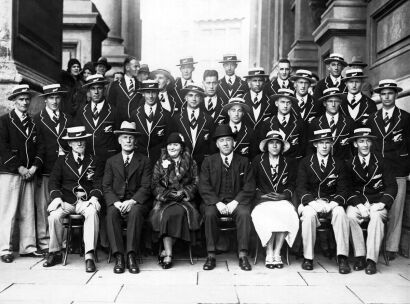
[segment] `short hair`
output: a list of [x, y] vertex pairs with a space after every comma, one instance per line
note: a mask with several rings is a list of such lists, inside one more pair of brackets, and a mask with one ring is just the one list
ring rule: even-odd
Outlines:
[[285, 58], [281, 58], [280, 60], [279, 58], [278, 64], [281, 63], [288, 63], [291, 67], [291, 62], [287, 59]]
[[124, 59], [123, 66], [123, 70], [125, 74], [126, 72], [126, 66], [133, 60], [137, 60], [138, 62], [138, 59], [136, 57], [132, 56], [128, 56]]
[[218, 78], [218, 72], [215, 70], [205, 70], [203, 75], [203, 79], [204, 81], [206, 77], [216, 77], [218, 80], [219, 76]]

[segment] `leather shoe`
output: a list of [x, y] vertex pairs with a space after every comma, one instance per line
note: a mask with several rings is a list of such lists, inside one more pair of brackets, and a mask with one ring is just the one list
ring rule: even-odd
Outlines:
[[208, 256], [203, 266], [203, 270], [211, 270], [215, 268], [216, 266], [216, 259], [213, 257]]
[[50, 252], [47, 256], [47, 258], [45, 262], [43, 263], [43, 267], [51, 267], [56, 265], [62, 263], [62, 257], [61, 253], [54, 252]]
[[351, 270], [347, 259], [345, 256], [338, 256], [339, 268], [339, 273], [342, 274], [346, 274], [350, 273]]
[[367, 261], [367, 265], [365, 271], [366, 274], [371, 275], [376, 273], [377, 271], [376, 264], [373, 260], [369, 259]]
[[93, 259], [88, 259], [85, 261], [86, 271], [88, 273], [94, 272], [96, 271], [96, 267], [94, 262]]
[[386, 251], [386, 255], [388, 260], [391, 261], [395, 259], [396, 257], [396, 252], [388, 251]]
[[138, 264], [136, 261], [135, 253], [129, 253], [128, 256], [128, 261], [127, 265], [130, 273], [135, 274], [139, 273], [140, 272]]
[[364, 256], [359, 256], [361, 257], [356, 257], [356, 260], [354, 264], [353, 268], [355, 271], [359, 271], [364, 269], [366, 265]]
[[302, 264], [302, 269], [307, 270], [313, 270], [313, 260], [304, 258], [304, 260]]
[[241, 269], [245, 271], [249, 271], [253, 269], [252, 268], [249, 262], [247, 257], [245, 255], [244, 257], [240, 257], [239, 260], [239, 265]]
[[8, 254], [1, 256], [1, 260], [5, 263], [12, 263], [14, 259], [14, 256], [11, 254]]
[[115, 264], [113, 270], [113, 272], [117, 274], [124, 273], [125, 269], [125, 264], [124, 255], [120, 253], [116, 253], [115, 256], [115, 260], [116, 258]]
[[163, 260], [162, 267], [164, 269], [170, 269], [172, 266], [173, 265], [172, 260], [172, 256], [165, 256]]

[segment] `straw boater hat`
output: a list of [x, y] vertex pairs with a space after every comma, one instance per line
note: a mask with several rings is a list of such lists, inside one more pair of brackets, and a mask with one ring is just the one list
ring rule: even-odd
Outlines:
[[251, 109], [250, 108], [246, 103], [244, 99], [238, 96], [231, 98], [227, 104], [223, 106], [223, 111], [228, 111], [232, 106], [237, 105], [241, 106], [244, 110], [245, 112], [249, 113]]
[[353, 136], [350, 137], [349, 140], [350, 141], [360, 138], [367, 138], [374, 139], [378, 137], [374, 135], [373, 136], [371, 129], [369, 128], [358, 128], [354, 130], [354, 132]]
[[367, 66], [367, 65], [363, 60], [361, 56], [354, 56], [353, 55], [352, 60], [349, 64], [348, 62], [348, 66], [359, 66], [363, 68]]
[[237, 135], [233, 133], [231, 128], [229, 125], [225, 124], [220, 124], [222, 125], [218, 125], [215, 130], [213, 135], [213, 139], [216, 140], [221, 137], [225, 137], [229, 136], [233, 138], [237, 137], [235, 136]]
[[184, 96], [189, 92], [195, 92], [199, 94], [204, 97], [205, 96], [205, 92], [202, 86], [198, 84], [193, 83], [189, 84], [183, 88], [181, 90]]
[[188, 57], [180, 59], [180, 64], [177, 65], [177, 66], [192, 65], [196, 64], [198, 62], [195, 62], [192, 56], [188, 56]]
[[347, 62], [344, 60], [343, 55], [342, 55], [338, 53], [331, 53], [328, 58], [324, 59], [324, 63], [327, 64], [329, 64], [334, 61], [340, 62], [345, 68], [347, 66]]
[[107, 71], [111, 69], [111, 65], [108, 62], [106, 57], [101, 57], [97, 60], [98, 61], [94, 63], [94, 67], [95, 67], [100, 64], [103, 65], [105, 65], [107, 69]]
[[84, 126], [75, 126], [77, 127], [73, 127], [67, 128], [67, 132], [66, 136], [62, 137], [63, 140], [68, 140], [68, 141], [72, 140], [76, 140], [88, 138], [88, 137], [92, 136], [92, 134], [86, 133], [85, 128]]
[[43, 92], [45, 93], [38, 95], [45, 97], [49, 95], [54, 95], [56, 94], [61, 95], [67, 93], [67, 91], [61, 89], [61, 85], [57, 83], [58, 84], [53, 84], [45, 86], [43, 86]]
[[331, 87], [323, 91], [323, 96], [317, 101], [322, 102], [326, 100], [331, 97], [337, 97], [341, 99], [345, 94], [341, 93], [339, 89], [340, 88], [335, 87]]
[[365, 76], [362, 69], [349, 69], [348, 71], [347, 69], [345, 76], [345, 77], [341, 80], [345, 82], [350, 79], [363, 79], [368, 77], [366, 76]]
[[384, 89], [392, 89], [396, 91], [398, 93], [402, 91], [403, 90], [402, 88], [398, 86], [396, 81], [391, 79], [383, 79], [385, 80], [380, 80], [378, 86], [374, 90], [375, 93], [379, 93]]
[[311, 71], [302, 69], [298, 69], [295, 74], [290, 77], [289, 80], [295, 82], [293, 81], [297, 81], [299, 79], [303, 79], [307, 80], [311, 83], [315, 83], [316, 82]]
[[278, 140], [282, 142], [282, 149], [283, 147], [282, 153], [287, 152], [285, 151], [289, 150], [290, 146], [289, 142], [284, 139], [282, 134], [280, 131], [276, 130], [271, 130], [266, 134], [265, 139], [264, 139], [260, 142], [259, 147], [260, 151], [265, 152], [265, 148], [267, 143], [272, 140]]
[[313, 142], [329, 139], [333, 141], [333, 137], [331, 129], [318, 129], [320, 130], [315, 130], [313, 134], [313, 138], [308, 141]]
[[135, 135], [140, 135], [140, 132], [137, 132], [136, 127], [136, 123], [134, 122], [123, 121], [121, 124], [121, 125], [119, 130], [114, 130], [113, 134], [120, 135], [126, 134], [127, 135], [132, 135], [137, 136]]
[[225, 54], [224, 56], [223, 54], [223, 58], [221, 62], [220, 60], [219, 63], [231, 63], [229, 62], [236, 63], [240, 62], [242, 61], [238, 60], [236, 54]]
[[248, 75], [243, 76], [244, 78], [261, 77], [269, 78], [269, 75], [264, 73], [266, 72], [264, 70], [262, 67], [255, 67], [257, 68], [253, 68], [248, 71]]
[[154, 80], [144, 80], [146, 81], [142, 81], [140, 88], [139, 87], [138, 92], [149, 91], [160, 91], [159, 86], [159, 85], [158, 81]]
[[274, 94], [270, 96], [271, 100], [274, 101], [275, 101], [282, 97], [286, 98], [295, 103], [298, 103], [298, 101], [294, 94], [294, 90], [282, 88], [278, 90], [278, 94]]
[[30, 90], [29, 85], [25, 84], [21, 84], [23, 85], [17, 85], [17, 86], [13, 88], [12, 94], [8, 96], [8, 100], [13, 100], [19, 95], [24, 94], [28, 94], [31, 98], [34, 94], [34, 92]]
[[108, 82], [103, 75], [99, 74], [95, 74], [87, 77], [86, 82], [82, 87], [88, 88], [90, 86], [96, 84], [102, 84], [104, 85], [108, 83]]

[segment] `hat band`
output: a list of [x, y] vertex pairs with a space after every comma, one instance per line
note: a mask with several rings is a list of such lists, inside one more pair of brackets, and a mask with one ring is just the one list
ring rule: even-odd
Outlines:
[[122, 128], [118, 131], [123, 132], [136, 132], [136, 129], [128, 128]]
[[381, 87], [397, 87], [397, 84], [395, 83], [387, 83], [379, 85]]
[[82, 131], [80, 132], [67, 132], [67, 137], [73, 138], [74, 139], [78, 137], [84, 136], [86, 134]]
[[336, 56], [331, 56], [333, 57], [329, 57], [329, 59], [334, 59], [344, 61], [344, 58]]

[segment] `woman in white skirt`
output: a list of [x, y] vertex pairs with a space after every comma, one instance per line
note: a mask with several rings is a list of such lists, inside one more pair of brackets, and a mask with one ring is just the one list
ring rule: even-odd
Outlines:
[[290, 202], [295, 188], [296, 182], [297, 165], [295, 160], [284, 157], [282, 154], [289, 149], [289, 143], [283, 139], [281, 132], [274, 130], [267, 133], [266, 138], [262, 140], [259, 147], [263, 153], [255, 157], [252, 163], [256, 180], [256, 205], [251, 214], [255, 229], [260, 239], [263, 246], [266, 247], [266, 255], [265, 264], [267, 268], [283, 268], [283, 264], [280, 253], [285, 238], [289, 246], [292, 246], [299, 228], [299, 219], [294, 207]]

